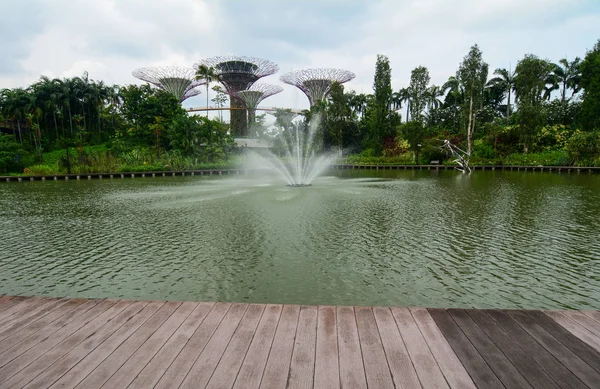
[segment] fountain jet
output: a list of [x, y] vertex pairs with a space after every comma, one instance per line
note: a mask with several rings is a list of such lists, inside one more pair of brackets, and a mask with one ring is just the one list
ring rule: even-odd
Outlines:
[[269, 151], [265, 155], [253, 154], [257, 166], [273, 171], [291, 187], [303, 187], [310, 186], [314, 179], [324, 172], [337, 158], [337, 154], [322, 154], [318, 152], [318, 148], [317, 135], [321, 120], [320, 115], [315, 115], [309, 124], [307, 130], [305, 131], [297, 127], [285, 130], [279, 135], [284, 147], [285, 155], [283, 159]]

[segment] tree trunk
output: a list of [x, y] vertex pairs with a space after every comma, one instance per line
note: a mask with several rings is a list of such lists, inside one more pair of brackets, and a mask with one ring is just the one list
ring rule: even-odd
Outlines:
[[68, 106], [69, 119], [70, 127], [70, 136], [74, 135], [73, 134], [72, 118], [72, 114], [70, 106], [70, 103]]
[[17, 119], [17, 125], [19, 137], [19, 139], [21, 146], [23, 143], [22, 138], [22, 134], [20, 125], [20, 121], [21, 120]]
[[406, 102], [406, 120], [407, 124], [409, 120], [409, 108], [410, 102], [408, 99]]
[[57, 112], [53, 111], [53, 116], [55, 128], [56, 138], [57, 141], [59, 137], [58, 133], [58, 129], [56, 117], [56, 113]]
[[511, 124], [510, 123], [510, 117], [511, 99], [511, 89], [509, 86], [508, 92], [507, 109], [507, 125]]
[[566, 82], [563, 83], [562, 94], [562, 98], [561, 102], [564, 103], [566, 98]]
[[472, 132], [473, 110], [473, 92], [471, 91], [470, 97], [469, 116], [467, 132], [467, 140], [468, 144], [467, 147], [467, 154], [469, 155], [471, 154], [472, 142]]
[[209, 94], [208, 92], [209, 88], [209, 83], [207, 79], [206, 86], [206, 116], [208, 119], [208, 115], [209, 111], [208, 112], [209, 104]]

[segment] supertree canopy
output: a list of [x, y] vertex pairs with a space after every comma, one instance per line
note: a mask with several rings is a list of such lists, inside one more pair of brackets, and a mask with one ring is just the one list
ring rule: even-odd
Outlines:
[[190, 97], [196, 96], [201, 93], [199, 86], [207, 84], [204, 80], [196, 80], [195, 70], [191, 68], [172, 66], [161, 66], [159, 67], [150, 67], [137, 69], [131, 73], [134, 77], [152, 84], [161, 89], [173, 95], [181, 102]]
[[255, 111], [258, 105], [265, 99], [275, 94], [280, 93], [283, 89], [281, 86], [269, 84], [261, 83], [255, 83], [246, 90], [241, 91], [236, 93], [237, 96], [243, 100], [248, 110], [248, 123], [250, 124], [254, 123]]
[[320, 101], [324, 100], [329, 92], [332, 83], [336, 81], [340, 83], [344, 83], [351, 80], [356, 77], [354, 73], [346, 70], [329, 68], [317, 68], [313, 69], [304, 69], [291, 72], [281, 75], [280, 80], [288, 84], [296, 86], [305, 93], [309, 100], [311, 107]]
[[248, 89], [258, 80], [263, 77], [276, 73], [279, 69], [278, 65], [270, 61], [263, 59], [251, 57], [237, 56], [220, 56], [202, 60], [195, 66], [204, 65], [213, 69], [219, 81], [223, 84], [230, 95], [231, 121], [232, 132], [234, 136], [247, 136], [247, 124], [246, 111], [239, 108], [245, 108], [244, 100], [237, 93]]

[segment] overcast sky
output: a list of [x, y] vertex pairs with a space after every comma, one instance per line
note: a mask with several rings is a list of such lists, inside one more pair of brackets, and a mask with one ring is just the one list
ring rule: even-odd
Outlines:
[[[304, 109], [308, 107], [308, 100], [300, 91], [279, 82], [281, 73], [307, 67], [337, 67], [354, 71], [358, 77], [345, 86], [359, 93], [371, 93], [376, 55], [383, 54], [390, 58], [394, 90], [408, 85], [411, 69], [421, 65], [428, 66], [433, 84], [442, 84], [455, 73], [459, 63], [474, 43], [479, 45], [491, 69], [513, 66], [528, 52], [554, 61], [584, 56], [600, 37], [600, 0], [282, 0], [278, 1], [228, 0], [0, 0], [0, 88], [26, 86], [44, 75], [52, 78], [78, 76], [87, 70], [90, 78], [112, 84], [141, 83], [130, 74], [137, 67], [168, 64], [190, 66], [202, 58], [220, 55], [240, 55], [266, 58], [280, 65], [280, 72], [261, 81], [283, 85], [283, 92], [264, 101], [262, 105]], [[205, 106], [205, 94], [185, 101], [186, 106]]]

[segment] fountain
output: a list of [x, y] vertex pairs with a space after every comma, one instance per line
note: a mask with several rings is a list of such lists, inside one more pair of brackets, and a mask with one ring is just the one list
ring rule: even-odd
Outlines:
[[283, 129], [279, 136], [284, 149], [285, 156], [283, 158], [276, 155], [270, 151], [266, 151], [261, 154], [250, 152], [247, 162], [248, 167], [260, 170], [268, 170], [278, 175], [289, 187], [307, 187], [335, 161], [338, 155], [330, 154], [319, 154], [317, 134], [321, 121], [320, 115], [315, 115], [310, 122], [306, 131], [293, 124]]

